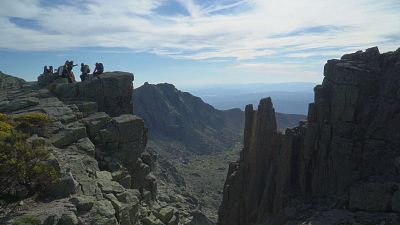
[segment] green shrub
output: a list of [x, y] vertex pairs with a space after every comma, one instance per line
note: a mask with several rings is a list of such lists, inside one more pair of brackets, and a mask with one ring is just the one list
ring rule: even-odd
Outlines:
[[5, 121], [7, 119], [7, 115], [2, 113], [0, 113], [0, 121]]
[[40, 225], [42, 224], [40, 220], [32, 216], [28, 215], [27, 215], [16, 219], [15, 221], [14, 219], [13, 225]]
[[25, 127], [32, 127], [30, 128], [42, 127], [50, 123], [50, 119], [48, 116], [48, 115], [41, 113], [27, 113], [29, 114], [24, 114], [13, 116], [13, 120], [20, 126]]
[[11, 136], [13, 128], [12, 124], [8, 122], [5, 122], [0, 120], [0, 140], [5, 138]]
[[47, 115], [45, 116], [36, 113], [34, 114], [26, 114], [13, 117], [5, 117], [0, 115], [0, 119], [4, 118], [0, 123], [0, 194], [9, 194], [13, 195], [21, 186], [25, 187], [28, 192], [32, 193], [41, 189], [59, 177], [59, 170], [47, 162], [48, 161], [50, 154], [45, 148], [45, 142], [41, 139], [34, 139], [28, 143], [27, 139], [29, 138], [31, 134], [20, 130], [19, 128], [22, 123], [25, 126], [32, 126], [39, 127], [49, 122]]

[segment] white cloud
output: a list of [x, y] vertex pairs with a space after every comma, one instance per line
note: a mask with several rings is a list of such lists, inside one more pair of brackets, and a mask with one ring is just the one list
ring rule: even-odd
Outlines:
[[[217, 1], [213, 4], [203, 5], [200, 0], [177, 0], [190, 15], [179, 14], [167, 16], [158, 14], [157, 8], [168, 3], [168, 0], [121, 0], [117, 1], [101, 0], [76, 0], [74, 4], [45, 7], [40, 0], [3, 0], [0, 9], [0, 28], [2, 32], [0, 39], [0, 48], [23, 50], [49, 50], [63, 48], [88, 47], [118, 47], [131, 49], [137, 51], [146, 51], [161, 55], [196, 60], [222, 60], [232, 58], [240, 61], [269, 56], [285, 56], [295, 58], [303, 58], [320, 55], [327, 56], [335, 55], [336, 48], [346, 51], [352, 51], [376, 45], [387, 51], [400, 46], [400, 40], [392, 37], [399, 37], [400, 29], [400, 2], [396, 0], [377, 1], [373, 0], [268, 0]], [[30, 29], [17, 26], [8, 20], [10, 16], [36, 20], [40, 29]]]

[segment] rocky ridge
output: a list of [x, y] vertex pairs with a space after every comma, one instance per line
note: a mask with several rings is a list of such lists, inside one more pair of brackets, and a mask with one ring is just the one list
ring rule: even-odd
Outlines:
[[22, 79], [5, 74], [4, 73], [0, 71], [0, 90], [2, 89], [19, 88], [26, 84], [26, 83], [27, 82]]
[[400, 150], [400, 91], [400, 50], [382, 54], [376, 47], [346, 55], [339, 60], [329, 60], [325, 66], [323, 83], [315, 88], [315, 102], [310, 104], [307, 122], [295, 128], [286, 130], [285, 135], [277, 132], [275, 113], [270, 98], [261, 100], [256, 112], [251, 105], [246, 107], [246, 117], [244, 137], [244, 145], [239, 161], [230, 165], [224, 189], [223, 201], [219, 211], [219, 225], [282, 224], [400, 224], [400, 172], [399, 168]]
[[[197, 154], [210, 154], [222, 151], [234, 145], [241, 140], [244, 126], [244, 113], [241, 109], [219, 110], [206, 103], [200, 98], [189, 93], [178, 90], [174, 85], [166, 83], [158, 84], [157, 85], [146, 83], [135, 90], [134, 99], [134, 110], [136, 114], [143, 118], [153, 140], [159, 139], [164, 140], [170, 139], [181, 143], [188, 151]], [[296, 126], [298, 121], [306, 119], [301, 115], [277, 113], [278, 129]]]
[[146, 150], [147, 138], [147, 130], [142, 119], [132, 114], [132, 107], [133, 75], [129, 73], [118, 72], [106, 73], [91, 81], [70, 84], [64, 79], [40, 75], [38, 85], [31, 84], [19, 89], [8, 89], [0, 91], [0, 111], [9, 115], [23, 114], [35, 112], [47, 114], [51, 119], [51, 124], [39, 130], [32, 138], [39, 138], [45, 141], [45, 147], [51, 156], [49, 162], [58, 166], [61, 175], [55, 183], [49, 184], [45, 191], [38, 196], [19, 196], [23, 199], [17, 204], [2, 205], [0, 209], [0, 224], [12, 224], [15, 219], [24, 216], [29, 216], [39, 220], [41, 224], [49, 225], [54, 224], [60, 225], [89, 224], [154, 225], [193, 224], [194, 217], [191, 213], [171, 207], [168, 203], [157, 200], [157, 186], [156, 179], [152, 173], [152, 167], [155, 157]]
[[135, 113], [142, 117], [150, 131], [150, 135], [153, 140], [160, 139], [171, 139], [182, 143], [186, 147], [187, 151], [199, 154], [205, 154], [214, 153], [225, 149], [227, 146], [232, 145], [239, 140], [243, 127], [243, 114], [239, 109], [235, 110], [223, 111], [216, 110], [210, 105], [202, 101], [201, 98], [194, 96], [187, 92], [183, 92], [175, 88], [175, 86], [167, 83], [154, 85], [146, 83], [135, 90], [134, 101]]

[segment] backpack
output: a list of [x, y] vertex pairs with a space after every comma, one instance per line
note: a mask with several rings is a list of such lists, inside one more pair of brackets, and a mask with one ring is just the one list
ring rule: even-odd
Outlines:
[[86, 73], [89, 74], [90, 73], [90, 69], [88, 65], [85, 65], [84, 68]]
[[58, 74], [61, 78], [62, 77], [64, 68], [65, 67], [61, 66], [59, 67], [58, 68]]
[[104, 67], [102, 63], [99, 63], [99, 72], [102, 73], [104, 72]]

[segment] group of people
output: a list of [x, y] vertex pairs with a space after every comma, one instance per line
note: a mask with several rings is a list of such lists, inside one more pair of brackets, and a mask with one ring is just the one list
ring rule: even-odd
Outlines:
[[43, 74], [47, 75], [48, 74], [53, 74], [53, 67], [51, 66], [48, 67], [47, 64], [45, 67], [44, 65], [44, 70]]
[[[81, 70], [81, 75], [80, 77], [82, 81], [84, 81], [90, 79], [91, 79], [90, 73], [90, 69], [88, 65], [83, 63], [81, 63], [81, 67], [80, 72]], [[95, 66], [95, 70], [93, 72], [93, 77], [95, 77], [103, 73], [104, 71], [104, 67], [102, 63], [96, 63]]]
[[[56, 71], [53, 71], [53, 67], [51, 66], [48, 67], [47, 64], [44, 68], [44, 70], [43, 74], [45, 75], [50, 74], [54, 74], [59, 76], [63, 78], [67, 78], [69, 83], [72, 83], [76, 82], [75, 77], [73, 71], [72, 72], [73, 68], [74, 67], [79, 65], [75, 64], [71, 59], [71, 61], [67, 60], [64, 65], [59, 67]], [[103, 73], [104, 71], [104, 67], [102, 63], [96, 63], [95, 66], [95, 70], [94, 70], [92, 75], [90, 75], [90, 69], [88, 65], [87, 64], [81, 63], [81, 67], [80, 72], [81, 70], [81, 76], [80, 74], [81, 81], [89, 80], [93, 77], [95, 77]]]

